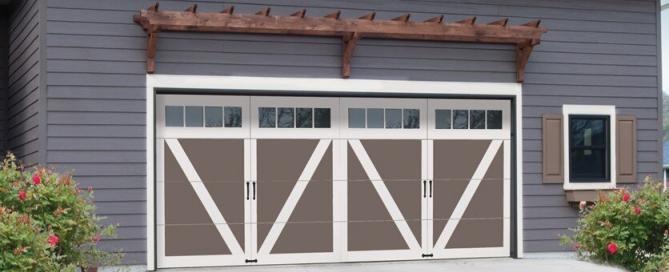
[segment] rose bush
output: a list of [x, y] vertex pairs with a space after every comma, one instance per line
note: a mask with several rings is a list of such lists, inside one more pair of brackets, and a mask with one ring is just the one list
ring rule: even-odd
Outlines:
[[10, 154], [1, 164], [0, 175], [0, 271], [73, 271], [78, 267], [94, 267], [100, 265], [117, 264], [121, 257], [120, 253], [100, 251], [96, 246], [101, 236], [110, 237], [115, 234], [114, 226], [102, 227], [98, 222], [102, 219], [96, 216], [92, 190], [83, 193], [70, 175], [60, 175], [48, 169], [39, 167], [27, 172], [17, 165], [14, 157]]
[[581, 218], [579, 219], [573, 236], [562, 236], [562, 244], [572, 246], [579, 256], [593, 261], [622, 266], [633, 271], [669, 271], [669, 193], [663, 192], [661, 183], [648, 180], [638, 191], [632, 192], [623, 189], [607, 195], [602, 194], [597, 202], [591, 205], [579, 204]]

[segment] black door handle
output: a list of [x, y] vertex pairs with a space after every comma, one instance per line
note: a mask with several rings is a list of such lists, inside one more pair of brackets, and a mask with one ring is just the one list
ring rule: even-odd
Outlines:
[[256, 200], [256, 181], [253, 181], [253, 200]]
[[432, 194], [433, 190], [432, 182], [434, 181], [430, 180], [429, 180], [429, 184], [430, 190], [429, 197], [432, 198], [433, 196], [433, 192]]
[[427, 187], [426, 180], [423, 180], [423, 196], [424, 198], [428, 195], [426, 195]]
[[249, 181], [247, 181], [246, 184], [246, 200], [249, 200], [250, 190], [249, 185]]

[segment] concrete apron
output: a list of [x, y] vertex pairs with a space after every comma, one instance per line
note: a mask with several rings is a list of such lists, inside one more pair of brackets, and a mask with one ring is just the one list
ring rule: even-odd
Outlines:
[[[524, 272], [561, 272], [565, 271], [574, 272], [622, 272], [626, 270], [577, 260], [573, 254], [563, 253], [536, 253], [527, 255], [522, 259], [500, 258], [443, 260], [431, 260], [387, 262], [347, 263], [325, 264], [291, 265], [261, 266], [228, 267], [194, 268], [162, 269], [158, 271], [175, 272], [213, 272], [217, 271], [234, 272], [306, 272], [311, 271], [334, 272], [351, 272], [355, 271], [376, 272], [404, 272], [409, 271], [432, 272], [454, 271], [461, 272]], [[143, 266], [122, 267], [121, 271], [145, 271]], [[119, 271], [115, 270], [102, 269], [102, 271]]]

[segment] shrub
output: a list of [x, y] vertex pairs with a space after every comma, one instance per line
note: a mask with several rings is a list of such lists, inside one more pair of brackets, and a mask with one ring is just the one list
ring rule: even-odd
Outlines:
[[669, 271], [669, 245], [669, 193], [662, 192], [662, 184], [648, 180], [636, 193], [621, 189], [607, 195], [601, 194], [599, 200], [590, 206], [581, 204], [580, 218], [574, 231], [573, 237], [563, 236], [562, 243], [573, 247], [579, 256], [593, 261], [622, 266], [633, 271]]
[[103, 227], [98, 224], [102, 218], [96, 216], [92, 190], [80, 191], [77, 184], [68, 174], [60, 175], [49, 169], [37, 167], [30, 171], [25, 171], [17, 165], [14, 156], [10, 154], [2, 163], [0, 171], [0, 253], [0, 271], [72, 271], [77, 267], [90, 267], [115, 264], [120, 260], [120, 253], [110, 253], [99, 250], [96, 246], [101, 237], [109, 237], [115, 235], [115, 228], [111, 226]]

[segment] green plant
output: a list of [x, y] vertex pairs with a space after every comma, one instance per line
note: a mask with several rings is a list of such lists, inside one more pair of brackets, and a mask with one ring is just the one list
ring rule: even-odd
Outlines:
[[94, 267], [98, 265], [110, 265], [118, 263], [121, 257], [120, 253], [112, 253], [99, 250], [96, 245], [101, 238], [115, 236], [115, 226], [102, 227], [98, 222], [102, 219], [96, 216], [92, 190], [81, 191], [69, 174], [60, 175], [49, 169], [38, 167], [28, 172], [18, 166], [13, 155], [9, 154], [3, 162], [0, 169], [0, 228], [0, 271], [57, 271], [72, 270], [76, 267]]
[[574, 231], [573, 237], [563, 236], [562, 243], [573, 247], [579, 256], [593, 261], [622, 266], [633, 271], [641, 271], [656, 266], [658, 270], [647, 270], [651, 271], [669, 271], [669, 270], [661, 270], [661, 263], [666, 261], [669, 255], [667, 243], [669, 239], [669, 194], [662, 191], [662, 184], [647, 179], [644, 185], [637, 191], [619, 190], [607, 195], [601, 194], [599, 200], [592, 205], [581, 204], [580, 218]]

